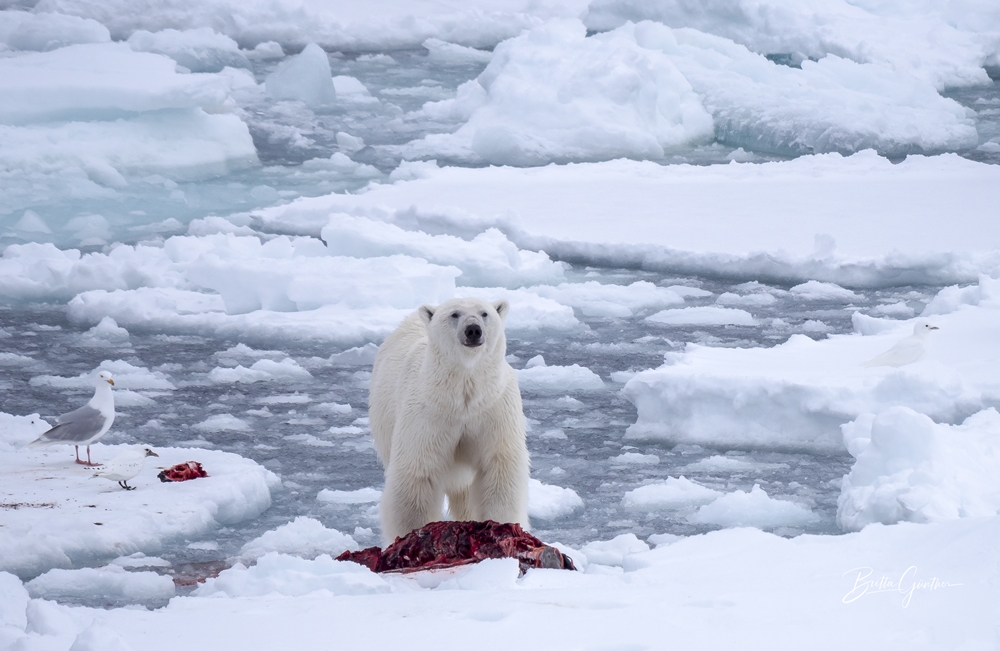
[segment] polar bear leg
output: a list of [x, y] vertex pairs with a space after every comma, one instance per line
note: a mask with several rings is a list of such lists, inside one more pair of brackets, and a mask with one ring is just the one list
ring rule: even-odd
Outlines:
[[528, 474], [527, 459], [514, 458], [508, 460], [494, 459], [480, 470], [471, 488], [472, 498], [479, 506], [478, 515], [479, 519], [487, 519], [503, 523], [517, 523], [526, 529], [529, 527], [527, 512], [527, 480]]
[[448, 492], [448, 506], [449, 514], [453, 520], [460, 521], [468, 521], [479, 520], [473, 510], [468, 488]]
[[381, 516], [383, 536], [390, 543], [398, 537], [403, 536], [428, 523], [442, 520], [443, 491], [436, 487], [429, 476], [407, 476], [395, 471], [391, 463], [387, 473], [385, 489], [381, 501]]

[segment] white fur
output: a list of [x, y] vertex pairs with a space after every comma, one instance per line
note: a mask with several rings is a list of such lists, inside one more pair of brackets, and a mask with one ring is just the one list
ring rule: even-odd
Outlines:
[[[527, 528], [527, 490], [529, 466], [521, 399], [515, 371], [505, 362], [506, 344], [503, 321], [509, 308], [505, 300], [492, 304], [474, 299], [455, 299], [434, 307], [424, 306], [410, 316], [382, 343], [376, 356], [370, 386], [369, 414], [375, 447], [385, 471], [386, 484], [381, 503], [382, 535], [388, 543], [428, 523], [443, 519], [443, 498], [448, 495], [450, 516], [457, 520], [489, 520], [518, 523]], [[477, 325], [483, 330], [481, 346], [467, 347], [466, 327]]]

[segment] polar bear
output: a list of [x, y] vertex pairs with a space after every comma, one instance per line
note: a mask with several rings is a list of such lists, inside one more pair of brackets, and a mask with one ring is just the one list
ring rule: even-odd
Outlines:
[[451, 518], [459, 520], [491, 520], [528, 526], [527, 507], [529, 460], [525, 438], [525, 423], [516, 373], [505, 360], [506, 344], [504, 321], [510, 306], [502, 300], [492, 304], [475, 299], [453, 299], [435, 307], [425, 305], [406, 318], [378, 349], [371, 379], [369, 401], [370, 424], [377, 454], [385, 470], [385, 487], [380, 506], [383, 538], [388, 542], [426, 524], [443, 519], [443, 498], [447, 495]]

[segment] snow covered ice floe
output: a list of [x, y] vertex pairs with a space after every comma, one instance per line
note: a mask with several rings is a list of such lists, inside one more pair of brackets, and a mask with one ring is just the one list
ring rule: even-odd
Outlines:
[[772, 348], [726, 349], [689, 344], [685, 352], [668, 354], [666, 365], [636, 374], [625, 386], [622, 393], [637, 406], [638, 419], [627, 431], [628, 438], [654, 438], [713, 445], [836, 451], [844, 448], [839, 426], [866, 413], [879, 413], [892, 407], [908, 407], [939, 422], [953, 423], [1000, 402], [1000, 381], [995, 370], [1000, 362], [1000, 349], [994, 344], [1000, 336], [999, 281], [984, 275], [976, 287], [943, 289], [927, 308], [940, 328], [922, 359], [902, 367], [866, 368], [863, 364], [912, 332], [912, 321], [886, 321], [855, 314], [855, 323], [872, 334], [834, 335], [818, 342], [804, 335], [792, 335], [786, 342]]
[[360, 548], [354, 538], [335, 529], [326, 528], [316, 519], [300, 515], [292, 521], [267, 532], [243, 545], [236, 558], [249, 566], [253, 561], [271, 553], [288, 554], [311, 559], [321, 555], [336, 556], [347, 550], [355, 551]]
[[267, 42], [277, 42], [293, 51], [301, 50], [308, 43], [315, 42], [330, 50], [372, 52], [419, 47], [429, 37], [470, 47], [491, 47], [548, 18], [577, 16], [586, 8], [586, 0], [558, 1], [553, 0], [501, 2], [482, 0], [458, 4], [416, 0], [370, 5], [331, 6], [320, 3], [275, 2], [250, 4], [225, 0], [202, 2], [183, 0], [170, 6], [152, 6], [139, 9], [125, 0], [94, 4], [81, 0], [46, 0], [36, 5], [36, 11], [52, 11], [94, 19], [107, 26], [114, 38], [126, 38], [139, 29], [154, 31], [170, 28], [184, 30], [209, 26], [235, 40], [246, 49]]
[[[105, 253], [82, 254], [77, 250], [62, 251], [51, 244], [10, 245], [4, 252], [0, 267], [5, 272], [0, 287], [9, 300], [28, 299], [45, 300], [70, 298], [71, 319], [97, 323], [110, 316], [119, 326], [179, 333], [222, 335], [228, 333], [259, 339], [305, 338], [358, 344], [383, 337], [420, 303], [437, 304], [455, 296], [470, 294], [493, 300], [505, 297], [520, 305], [507, 322], [508, 329], [569, 329], [581, 327], [571, 308], [524, 289], [456, 287], [456, 279], [466, 279], [473, 285], [492, 275], [515, 286], [563, 279], [563, 266], [542, 253], [518, 249], [496, 230], [467, 242], [454, 237], [410, 232], [373, 221], [372, 228], [395, 229], [395, 241], [353, 240], [341, 231], [324, 231], [332, 246], [312, 237], [260, 237], [220, 233], [171, 237], [160, 246], [146, 244], [120, 245]], [[219, 381], [235, 381], [234, 370], [224, 368], [217, 373]], [[324, 282], [327, 277], [340, 277], [341, 283]], [[245, 382], [257, 375], [243, 372]], [[453, 239], [463, 246], [449, 246]]]
[[955, 6], [900, 1], [854, 3], [843, 0], [804, 2], [793, 0], [734, 0], [707, 5], [674, 0], [639, 2], [628, 0], [594, 0], [588, 6], [582, 21], [592, 30], [614, 29], [629, 21], [653, 20], [678, 28], [691, 28], [730, 39], [762, 55], [771, 55], [796, 65], [833, 55], [862, 63], [872, 63], [928, 82], [939, 88], [989, 83], [984, 66], [1000, 48], [1000, 14], [989, 1], [964, 2]]
[[[5, 213], [34, 205], [42, 188], [51, 187], [56, 199], [91, 196], [114, 196], [114, 189], [128, 186], [129, 180], [159, 173], [167, 179], [193, 179], [219, 175], [258, 164], [257, 154], [246, 125], [230, 111], [232, 88], [255, 83], [240, 74], [178, 74], [174, 60], [158, 54], [134, 51], [128, 44], [87, 42], [43, 52], [22, 53], [0, 59], [0, 133], [5, 144], [0, 156], [0, 173], [6, 181], [1, 196]], [[63, 223], [47, 223], [46, 229], [62, 229]], [[64, 223], [71, 214], [58, 217]]]
[[[445, 627], [464, 637], [480, 634], [486, 625], [502, 640], [532, 630], [519, 643], [527, 649], [610, 647], [658, 648], [666, 625], [675, 644], [762, 649], [802, 647], [829, 649], [851, 647], [861, 634], [877, 637], [887, 631], [908, 631], [917, 638], [884, 642], [885, 648], [935, 649], [944, 644], [988, 649], [996, 635], [992, 616], [996, 585], [998, 518], [919, 525], [875, 526], [839, 537], [803, 535], [790, 539], [748, 528], [729, 529], [665, 542], [654, 548], [628, 534], [567, 551], [586, 570], [578, 572], [532, 570], [519, 579], [500, 562], [465, 568], [449, 576], [460, 580], [421, 582], [418, 577], [377, 576], [358, 564], [336, 562], [321, 554], [314, 561], [271, 552], [250, 569], [239, 564], [206, 583], [195, 596], [173, 598], [168, 606], [155, 610], [78, 608], [29, 598], [15, 578], [1, 574], [5, 635], [24, 644], [63, 641], [65, 647], [97, 621], [134, 648], [167, 649], [177, 645], [170, 633], [182, 630], [211, 644], [259, 645], [286, 644], [306, 650], [327, 648], [331, 634], [342, 644], [388, 646], [407, 643], [418, 649], [432, 649], [441, 642], [434, 637]], [[736, 618], [734, 626], [718, 626], [719, 610]], [[372, 625], [389, 615], [394, 626]], [[774, 630], [782, 630], [782, 640], [775, 642]]]
[[[855, 152], [869, 147], [893, 155], [969, 149], [979, 142], [972, 114], [954, 100], [942, 97], [933, 84], [880, 65], [860, 63], [832, 54], [795, 68], [778, 64], [726, 38], [687, 29], [675, 30], [658, 23], [627, 24], [609, 32], [586, 36], [585, 26], [577, 20], [554, 21], [499, 45], [489, 66], [477, 79], [462, 85], [456, 98], [426, 105], [417, 115], [463, 117], [467, 120], [454, 134], [426, 136], [401, 148], [406, 158], [433, 157], [519, 166], [616, 158], [661, 159], [669, 152], [716, 140], [727, 145], [783, 155], [830, 152]], [[979, 83], [987, 82], [981, 69]]]
[[[1000, 195], [1000, 169], [951, 155], [913, 156], [896, 165], [868, 150], [848, 157], [835, 154], [802, 157], [782, 162], [704, 166], [663, 165], [625, 160], [524, 169], [508, 167], [469, 168], [424, 166], [417, 178], [371, 187], [363, 193], [304, 199], [252, 213], [264, 227], [289, 234], [318, 236], [333, 214], [343, 213], [388, 222], [409, 230], [450, 233], [470, 238], [496, 226], [520, 249], [544, 250], [555, 258], [611, 266], [633, 266], [691, 274], [724, 274], [730, 277], [795, 285], [812, 280], [854, 287], [879, 287], [906, 282], [935, 285], [971, 282], [1000, 265], [1000, 230], [991, 227]], [[606, 224], [610, 215], [620, 227], [609, 232]]]
[[664, 509], [678, 509], [699, 506], [710, 503], [723, 495], [721, 492], [701, 485], [682, 476], [678, 477], [668, 477], [665, 481], [649, 484], [632, 490], [626, 493], [623, 498], [623, 504], [626, 508], [637, 511], [650, 511]]
[[[204, 536], [218, 527], [256, 517], [271, 504], [271, 490], [280, 484], [277, 476], [252, 461], [230, 453], [209, 450], [157, 447], [164, 468], [197, 457], [209, 471], [209, 477], [190, 482], [164, 484], [155, 479], [156, 469], [151, 463], [134, 481], [137, 491], [112, 490], [103, 482], [91, 480], [92, 473], [76, 466], [65, 449], [27, 450], [19, 448], [49, 427], [38, 416], [13, 416], [0, 413], [0, 458], [6, 470], [0, 481], [0, 493], [3, 497], [5, 525], [0, 533], [0, 569], [29, 579], [51, 568], [72, 568], [99, 562], [138, 551], [155, 552], [172, 539]], [[94, 451], [97, 458], [110, 458], [127, 446], [95, 444]]]
[[551, 520], [565, 516], [583, 507], [584, 502], [575, 491], [569, 488], [553, 485], [545, 484], [536, 479], [529, 479], [528, 492], [528, 513], [530, 518], [541, 520]]
[[27, 582], [25, 586], [31, 597], [51, 600], [68, 599], [105, 599], [112, 602], [127, 603], [161, 601], [166, 601], [175, 595], [175, 586], [171, 577], [150, 571], [129, 571], [117, 565], [108, 565], [100, 568], [53, 569]]
[[856, 460], [849, 474], [844, 477], [838, 505], [838, 522], [845, 530], [857, 530], [874, 522], [889, 524], [905, 521], [918, 522], [936, 522], [968, 517], [992, 517], [1000, 513], [1000, 441], [1000, 414], [992, 407], [972, 415], [959, 424], [936, 423], [930, 418], [906, 407], [895, 407], [876, 414], [863, 414], [843, 427], [845, 445]]
[[702, 506], [694, 513], [688, 516], [688, 521], [695, 523], [720, 525], [726, 527], [754, 527], [765, 529], [801, 527], [820, 518], [812, 510], [787, 500], [771, 498], [760, 486], [755, 484], [750, 492], [738, 490], [719, 497], [709, 503]]

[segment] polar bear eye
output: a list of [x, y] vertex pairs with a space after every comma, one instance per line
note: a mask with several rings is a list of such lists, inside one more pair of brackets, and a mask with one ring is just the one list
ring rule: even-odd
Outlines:
[[451, 317], [451, 318], [455, 319], [459, 318], [460, 314], [458, 312], [454, 312], [450, 315]]
[[488, 313], [484, 311], [484, 312], [481, 313], [481, 315], [484, 319], [488, 317]]

